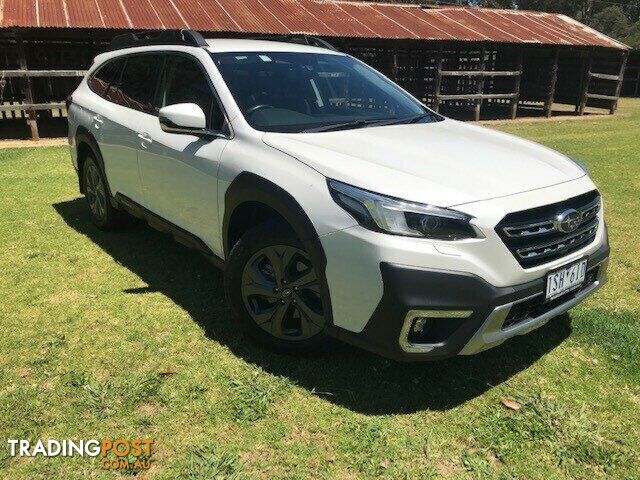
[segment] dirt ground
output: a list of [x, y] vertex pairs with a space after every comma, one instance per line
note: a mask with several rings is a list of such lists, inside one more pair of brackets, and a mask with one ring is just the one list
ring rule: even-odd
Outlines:
[[37, 141], [29, 140], [0, 140], [0, 149], [9, 148], [16, 148], [35, 147], [39, 146], [46, 147], [67, 145], [67, 137], [59, 137], [57, 138], [49, 138], [41, 139]]

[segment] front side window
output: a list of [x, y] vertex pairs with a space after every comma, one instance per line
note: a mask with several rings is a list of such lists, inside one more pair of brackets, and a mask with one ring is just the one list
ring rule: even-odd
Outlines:
[[224, 131], [225, 117], [212, 89], [204, 70], [195, 60], [183, 55], [168, 55], [165, 66], [159, 102], [160, 107], [182, 103], [194, 103], [200, 106], [207, 117], [207, 128], [218, 131]]
[[323, 129], [348, 128], [387, 122], [417, 121], [426, 122], [438, 120], [442, 118], [424, 107], [416, 100], [383, 76], [349, 56], [329, 54], [280, 52], [238, 52], [212, 54], [214, 61], [247, 121], [253, 128], [264, 131], [287, 132], [319, 131]]
[[156, 87], [162, 66], [163, 54], [140, 54], [127, 57], [125, 66], [119, 82], [116, 82], [112, 87], [113, 91], [108, 94], [117, 103], [129, 108], [152, 114], [157, 114], [157, 110], [153, 105], [153, 99], [156, 91]]

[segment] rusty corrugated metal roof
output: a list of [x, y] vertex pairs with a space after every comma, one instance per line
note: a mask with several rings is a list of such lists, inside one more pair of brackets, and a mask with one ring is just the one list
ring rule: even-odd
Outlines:
[[482, 41], [604, 47], [624, 49], [628, 47], [564, 15], [527, 11], [469, 8], [422, 8], [416, 5], [324, 0], [0, 0], [0, 28], [15, 27], [135, 29], [189, 28], [206, 32], [235, 32], [265, 34], [303, 33], [322, 36], [439, 40]]

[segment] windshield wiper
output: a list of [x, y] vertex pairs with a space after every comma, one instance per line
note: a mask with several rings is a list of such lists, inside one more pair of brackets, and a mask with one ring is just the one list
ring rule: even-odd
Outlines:
[[416, 123], [425, 118], [435, 116], [431, 113], [427, 112], [421, 114], [408, 117], [387, 119], [356, 120], [354, 121], [327, 125], [304, 130], [300, 133], [311, 133], [338, 130], [352, 128], [359, 128], [371, 126], [382, 126], [409, 123]]
[[302, 130], [301, 134], [302, 133], [312, 133], [330, 131], [353, 128], [360, 128], [375, 124], [384, 120], [361, 120], [357, 120], [348, 122], [333, 124], [326, 125], [318, 127]]
[[412, 123], [416, 123], [423, 119], [427, 117], [431, 117], [434, 115], [430, 113], [424, 113], [418, 115], [385, 121], [384, 123], [380, 123], [377, 125], [391, 125], [407, 123], [406, 124]]

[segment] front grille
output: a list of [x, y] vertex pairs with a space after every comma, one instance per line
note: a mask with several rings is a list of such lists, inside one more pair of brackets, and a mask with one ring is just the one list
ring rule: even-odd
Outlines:
[[584, 282], [580, 288], [571, 291], [549, 302], [545, 302], [545, 297], [544, 292], [526, 300], [513, 304], [503, 324], [502, 328], [504, 329], [522, 322], [530, 318], [536, 318], [544, 314], [575, 297], [579, 293], [593, 284], [597, 279], [599, 267], [595, 267], [587, 272]]
[[[496, 226], [495, 230], [519, 263], [525, 268], [537, 266], [565, 256], [594, 242], [598, 227], [597, 214], [600, 208], [600, 195], [595, 189], [594, 191], [557, 203], [509, 214]], [[569, 209], [574, 209], [580, 214], [581, 222], [577, 229], [569, 233], [563, 233], [555, 227], [555, 220], [558, 215]]]

